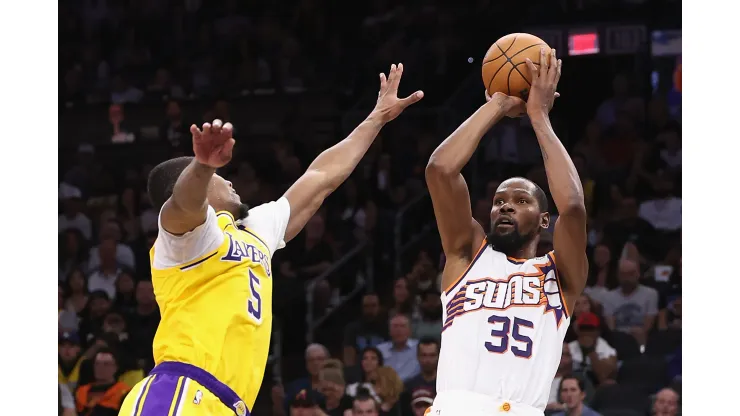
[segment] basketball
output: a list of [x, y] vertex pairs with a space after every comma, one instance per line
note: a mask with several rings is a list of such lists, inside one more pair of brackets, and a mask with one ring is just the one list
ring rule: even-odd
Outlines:
[[541, 39], [533, 35], [525, 33], [514, 33], [505, 36], [496, 41], [488, 50], [483, 60], [482, 69], [482, 79], [489, 95], [499, 92], [526, 100], [531, 82], [531, 75], [526, 63], [526, 57], [538, 66], [540, 57], [540, 49], [543, 45], [548, 58], [550, 53], [550, 47]]

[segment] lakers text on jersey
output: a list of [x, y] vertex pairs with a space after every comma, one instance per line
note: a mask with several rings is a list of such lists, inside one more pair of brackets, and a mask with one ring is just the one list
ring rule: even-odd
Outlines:
[[541, 257], [524, 260], [510, 258], [484, 244], [465, 273], [442, 294], [443, 314], [443, 327], [437, 386], [438, 393], [431, 415], [489, 414], [496, 409], [503, 415], [542, 415], [548, 399], [551, 384], [560, 360], [562, 345], [570, 320], [561, 289], [554, 252]]

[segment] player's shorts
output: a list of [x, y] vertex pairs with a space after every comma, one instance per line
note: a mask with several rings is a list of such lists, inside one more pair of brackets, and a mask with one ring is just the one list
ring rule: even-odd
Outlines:
[[180, 416], [203, 415], [226, 416], [249, 416], [249, 411], [244, 403], [233, 390], [216, 379], [213, 375], [193, 365], [177, 362], [163, 362], [155, 367], [146, 378], [141, 381], [129, 392], [119, 412], [119, 416]]
[[429, 416], [492, 416], [496, 415], [505, 416], [544, 416], [544, 411], [525, 404], [499, 400], [478, 393], [463, 391], [446, 391], [438, 393], [431, 408], [426, 415]]

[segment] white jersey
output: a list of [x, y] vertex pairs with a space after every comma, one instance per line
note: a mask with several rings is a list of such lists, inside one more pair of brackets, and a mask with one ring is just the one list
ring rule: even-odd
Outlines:
[[[459, 414], [496, 414], [495, 410], [507, 415], [542, 415], [548, 401], [551, 384], [559, 364], [564, 338], [571, 318], [565, 306], [553, 251], [542, 257], [525, 260], [514, 259], [494, 250], [485, 242], [464, 274], [442, 293], [443, 322], [437, 384], [438, 395], [430, 415], [453, 416]], [[463, 410], [459, 407], [463, 401], [470, 404]]]

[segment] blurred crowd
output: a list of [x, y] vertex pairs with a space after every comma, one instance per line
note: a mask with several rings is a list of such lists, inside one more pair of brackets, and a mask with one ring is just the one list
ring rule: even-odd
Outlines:
[[[60, 4], [60, 123], [95, 105], [105, 106], [111, 127], [98, 137], [83, 133], [60, 146], [59, 225], [59, 415], [114, 415], [127, 391], [153, 367], [152, 341], [160, 315], [152, 288], [148, 252], [157, 234], [157, 216], [145, 193], [146, 176], [153, 165], [169, 157], [190, 153], [189, 123], [217, 117], [234, 122], [238, 143], [233, 163], [222, 172], [251, 206], [278, 198], [321, 150], [343, 137], [346, 127], [316, 128], [308, 106], [292, 106], [298, 95], [319, 93], [340, 97], [331, 124], [340, 125], [345, 112], [376, 84], [375, 74], [400, 58], [411, 69], [403, 84], [427, 91], [426, 113], [404, 115], [385, 129], [351, 178], [328, 200], [297, 239], [274, 256], [276, 332], [281, 333], [281, 349], [273, 353], [280, 366], [269, 366], [253, 415], [421, 415], [434, 399], [441, 324], [440, 273], [444, 264], [423, 179], [425, 164], [437, 144], [455, 127], [429, 121], [435, 105], [448, 98], [477, 66], [467, 64], [467, 56], [479, 56], [494, 40], [478, 31], [503, 14], [521, 13], [523, 22], [542, 23], [545, 15], [574, 23], [605, 12], [651, 14], [671, 1], [545, 1], [527, 8], [491, 0], [478, 0], [466, 8], [447, 2], [414, 0], [353, 3], [328, 0], [275, 1], [76, 0]], [[631, 69], [602, 75], [599, 102], [575, 104], [580, 119], [553, 112], [556, 130], [568, 147], [583, 181], [588, 211], [590, 275], [587, 288], [576, 304], [548, 405], [547, 414], [680, 415], [681, 369], [681, 148], [680, 95], [675, 90], [639, 88], [646, 75]], [[546, 177], [526, 119], [497, 125], [466, 172], [471, 188], [474, 216], [487, 229], [493, 193], [501, 180], [513, 175], [526, 176], [547, 189]], [[264, 116], [255, 110], [246, 122], [234, 116], [234, 106], [269, 95], [292, 109], [276, 129], [257, 129], [253, 121]], [[124, 110], [152, 103], [162, 112], [158, 122], [145, 124], [126, 118]], [[316, 329], [304, 322], [308, 311], [328, 318]], [[502, 21], [497, 34], [522, 30], [518, 23]], [[357, 246], [363, 249], [334, 272], [335, 265]], [[541, 240], [541, 252], [552, 249], [550, 233]], [[566, 85], [562, 96], [577, 94]], [[400, 210], [407, 210], [400, 229]], [[306, 303], [309, 287], [314, 302]]]

